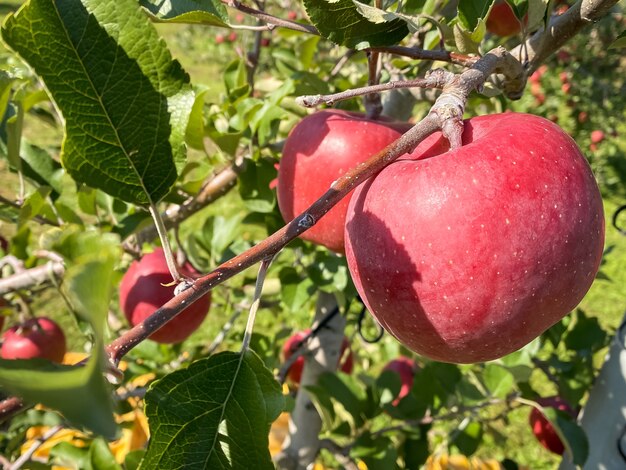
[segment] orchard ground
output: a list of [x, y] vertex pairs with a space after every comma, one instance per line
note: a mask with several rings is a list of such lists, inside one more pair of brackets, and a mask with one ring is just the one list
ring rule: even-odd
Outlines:
[[[616, 62], [610, 51], [603, 50], [599, 38], [581, 36], [564, 48], [571, 53], [570, 59], [553, 57], [549, 62], [550, 69], [540, 78], [546, 99], [540, 104], [529, 92], [518, 102], [492, 102], [477, 98], [467, 110], [477, 114], [510, 110], [535, 113], [551, 118], [572, 135], [591, 162], [603, 194], [607, 224], [606, 247], [610, 252], [601, 268], [602, 276], [594, 284], [579, 307], [588, 315], [597, 318], [605, 330], [614, 331], [626, 308], [626, 238], [609, 225], [615, 209], [626, 202], [626, 172], [620, 160], [626, 153], [626, 96], [624, 80], [626, 76], [626, 59]], [[157, 25], [174, 55], [190, 75], [193, 83], [212, 83], [206, 102], [217, 98], [223, 90], [222, 80], [217, 76], [227, 59], [223, 51], [238, 46], [237, 42], [216, 44], [204, 28], [199, 26]], [[505, 439], [480, 448], [478, 456], [499, 458], [508, 457], [533, 469], [552, 469], [560, 459], [543, 450], [534, 440], [527, 423], [529, 409], [523, 408], [510, 413], [511, 423], [500, 428]], [[147, 342], [139, 346], [137, 356], [155, 355], [165, 363], [176, 361], [181, 351], [210, 344], [218, 333], [227, 317], [221, 304], [215, 302], [204, 325], [180, 347], [160, 346]], [[303, 299], [300, 314], [296, 315], [265, 307], [260, 312], [255, 331], [260, 342], [262, 333], [285, 341], [292, 330], [310, 327], [310, 313], [314, 300]], [[356, 356], [356, 371], [376, 375], [388, 360], [398, 355], [403, 349], [386, 334], [383, 348], [375, 350], [360, 341], [353, 323], [348, 326]], [[55, 292], [49, 292], [36, 300], [32, 307], [38, 315], [51, 317], [58, 321], [66, 330], [69, 350], [82, 351], [85, 338], [66, 312], [64, 303]], [[227, 196], [202, 211], [204, 216], [226, 214], [243, 217], [247, 212], [237, 191], [231, 191]], [[59, 141], [59, 133], [46, 126], [32, 126], [35, 120], [26, 121], [25, 136], [43, 144]], [[0, 166], [3, 184], [0, 194], [11, 199], [18, 184], [15, 174], [9, 174], [2, 159]], [[198, 217], [186, 221], [181, 230], [181, 237], [198, 231], [204, 218]], [[598, 129], [604, 130], [607, 137], [593, 153], [590, 149], [591, 133]], [[556, 391], [538, 372], [534, 386], [546, 396]], [[270, 369], [279, 365], [271, 362], [269, 353], [273, 348], [275, 358], [283, 342], [272, 345], [259, 345], [259, 351], [265, 351]], [[247, 225], [247, 239], [258, 240], [266, 233], [253, 223]], [[239, 276], [250, 293], [256, 274], [256, 267]], [[220, 347], [236, 351], [241, 341], [241, 336], [229, 336]], [[572, 73], [570, 82], [575, 89], [563, 88], [559, 72]], [[256, 81], [262, 88], [265, 80], [271, 86], [271, 76], [262, 74]], [[15, 235], [7, 225], [0, 224], [0, 234]], [[203, 154], [191, 150], [190, 159], [202, 160]], [[241, 332], [245, 323], [245, 315], [241, 315], [236, 321]], [[604, 354], [600, 353], [594, 358], [597, 368], [602, 364]], [[266, 287], [270, 298], [277, 285], [270, 283]], [[580, 123], [580, 113], [587, 113], [588, 119]], [[285, 126], [295, 123], [298, 116], [294, 115]], [[117, 305], [117, 299], [113, 299], [112, 305]], [[276, 31], [272, 34], [287, 34]]]

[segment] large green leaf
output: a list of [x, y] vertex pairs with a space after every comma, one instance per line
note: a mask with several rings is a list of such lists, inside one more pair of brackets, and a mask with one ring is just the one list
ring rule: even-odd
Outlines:
[[228, 16], [227, 11], [223, 3], [217, 0], [140, 0], [141, 5], [146, 9], [154, 20], [161, 22], [186, 23], [211, 25], [216, 26], [228, 27]]
[[144, 204], [157, 201], [167, 194], [185, 157], [184, 134], [194, 97], [188, 78], [178, 62], [172, 60], [169, 52], [146, 16], [134, 0], [30, 0], [16, 13], [8, 17], [2, 28], [3, 39], [29, 63], [45, 83], [65, 118], [65, 137], [61, 156], [63, 164], [73, 178], [129, 202]]
[[166, 470], [171, 469], [274, 469], [268, 448], [268, 437], [269, 427], [283, 409], [284, 399], [279, 385], [259, 358], [251, 351], [243, 355], [232, 352], [224, 352], [191, 364], [189, 368], [172, 373], [155, 383], [146, 394], [146, 409], [151, 431], [151, 440], [141, 468]]
[[20, 396], [28, 403], [41, 403], [60, 412], [76, 426], [83, 426], [110, 439], [115, 437], [117, 429], [113, 415], [113, 407], [110, 388], [103, 378], [105, 359], [102, 337], [112, 290], [114, 265], [119, 255], [119, 240], [112, 236], [103, 236], [95, 232], [80, 233], [77, 229], [65, 233], [55, 228], [56, 237], [49, 237], [63, 254], [68, 267], [64, 277], [63, 289], [74, 309], [92, 325], [95, 338], [95, 344], [90, 358], [84, 366], [61, 366], [42, 359], [24, 360], [0, 360], [0, 385], [7, 390]]
[[322, 36], [326, 37], [337, 44], [359, 49], [370, 47], [392, 45], [402, 40], [409, 32], [408, 26], [402, 19], [354, 0], [303, 0], [308, 15]]

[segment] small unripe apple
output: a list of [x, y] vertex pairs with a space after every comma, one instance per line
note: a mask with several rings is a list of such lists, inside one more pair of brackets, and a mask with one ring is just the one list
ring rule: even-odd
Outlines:
[[574, 141], [554, 123], [536, 116], [514, 112], [473, 118], [465, 122], [462, 147], [452, 150], [440, 134], [433, 135], [421, 143], [413, 153], [395, 161], [355, 190], [348, 208], [345, 237], [347, 262], [357, 290], [371, 313], [386, 330], [414, 352], [439, 361], [458, 363], [480, 362], [499, 358], [522, 347], [561, 319], [579, 303], [593, 282], [601, 261], [604, 241], [604, 221], [602, 199], [589, 165]]
[[0, 356], [4, 359], [25, 359], [40, 358], [47, 359], [53, 362], [61, 363], [66, 352], [66, 341], [65, 336], [61, 328], [52, 320], [46, 317], [30, 318], [23, 323], [12, 326], [2, 335], [3, 341]]
[[[277, 192], [279, 207], [285, 221], [288, 222], [305, 210], [328, 190], [333, 182], [342, 175], [399, 138], [411, 126], [405, 123], [399, 123], [380, 120], [372, 120], [359, 113], [352, 113], [336, 110], [324, 110], [307, 116], [294, 127], [286, 140], [279, 166]], [[322, 245], [338, 253], [344, 253], [344, 233], [345, 216], [349, 199], [348, 195], [338, 203], [310, 229], [300, 236], [304, 239]]]
[[[172, 282], [172, 278], [166, 263], [163, 248], [157, 248], [155, 251], [142, 257], [139, 261], [134, 261], [122, 278], [119, 289], [120, 305], [129, 323], [134, 326], [141, 322], [174, 297], [175, 285], [166, 286]], [[201, 324], [207, 315], [210, 307], [210, 291], [188, 307], [173, 319], [151, 335], [150, 339], [160, 343], [178, 343], [189, 337]], [[185, 265], [181, 270], [181, 274], [193, 278], [198, 274], [191, 265]]]
[[391, 403], [396, 407], [400, 400], [409, 394], [413, 385], [414, 378], [416, 370], [416, 365], [413, 360], [405, 356], [401, 356], [388, 362], [383, 369], [384, 372], [388, 370], [396, 372], [400, 376], [401, 382], [401, 388], [399, 393], [395, 400]]
[[[285, 361], [289, 359], [300, 347], [303, 340], [311, 331], [309, 328], [305, 330], [298, 332], [289, 337], [283, 346], [282, 353]], [[353, 354], [350, 348], [350, 344], [348, 338], [344, 337], [341, 345], [340, 360], [340, 370], [349, 374], [353, 369]], [[288, 374], [289, 379], [296, 384], [300, 384], [305, 361], [304, 356], [300, 355], [294, 362], [289, 369]]]
[[[564, 445], [554, 428], [546, 418], [537, 408], [533, 408], [529, 415], [529, 423], [533, 433], [543, 447], [558, 455], [562, 455], [565, 449]], [[557, 396], [537, 399], [537, 402], [543, 407], [548, 407], [569, 413], [573, 418], [577, 415], [570, 405], [563, 399]]]
[[507, 2], [503, 0], [498, 0], [492, 7], [486, 21], [486, 27], [489, 32], [498, 36], [504, 37], [518, 34], [521, 30], [521, 24], [519, 20], [515, 15], [513, 11]]

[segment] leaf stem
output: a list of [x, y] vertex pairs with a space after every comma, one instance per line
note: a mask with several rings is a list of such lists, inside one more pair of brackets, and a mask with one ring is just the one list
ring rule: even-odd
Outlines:
[[269, 257], [265, 258], [261, 261], [255, 287], [254, 298], [250, 308], [248, 319], [242, 343], [242, 349], [241, 347], [242, 354], [248, 350], [252, 336], [254, 323], [259, 306], [264, 282], [266, 278], [267, 272], [275, 256], [274, 254]]
[[172, 251], [167, 234], [167, 230], [165, 226], [164, 221], [154, 203], [151, 203], [149, 207], [150, 213], [154, 221], [162, 246], [168, 268], [172, 277], [175, 282], [179, 282], [182, 278], [178, 270]]

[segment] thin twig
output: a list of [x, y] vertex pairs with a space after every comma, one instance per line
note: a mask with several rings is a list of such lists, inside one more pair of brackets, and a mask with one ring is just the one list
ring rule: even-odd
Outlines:
[[17, 459], [15, 460], [7, 470], [17, 470], [19, 469], [30, 460], [33, 455], [45, 442], [51, 438], [63, 428], [63, 425], [55, 425], [48, 430], [34, 442], [32, 446]]
[[65, 271], [64, 263], [60, 262], [49, 261], [46, 264], [18, 272], [8, 277], [0, 279], [0, 295], [19, 290], [28, 289], [51, 282], [55, 279], [61, 279]]
[[239, 1], [229, 1], [221, 0], [227, 5], [243, 13], [254, 17], [267, 24], [296, 31], [303, 32], [315, 35], [319, 35], [318, 31], [314, 26], [280, 18], [269, 14], [263, 11], [249, 7], [240, 3]]
[[444, 82], [439, 74], [432, 73], [429, 77], [403, 81], [396, 81], [375, 85], [352, 89], [337, 93], [328, 95], [305, 95], [296, 98], [296, 104], [306, 107], [315, 107], [324, 104], [330, 106], [337, 102], [361, 96], [395, 89], [406, 88], [443, 88]]

